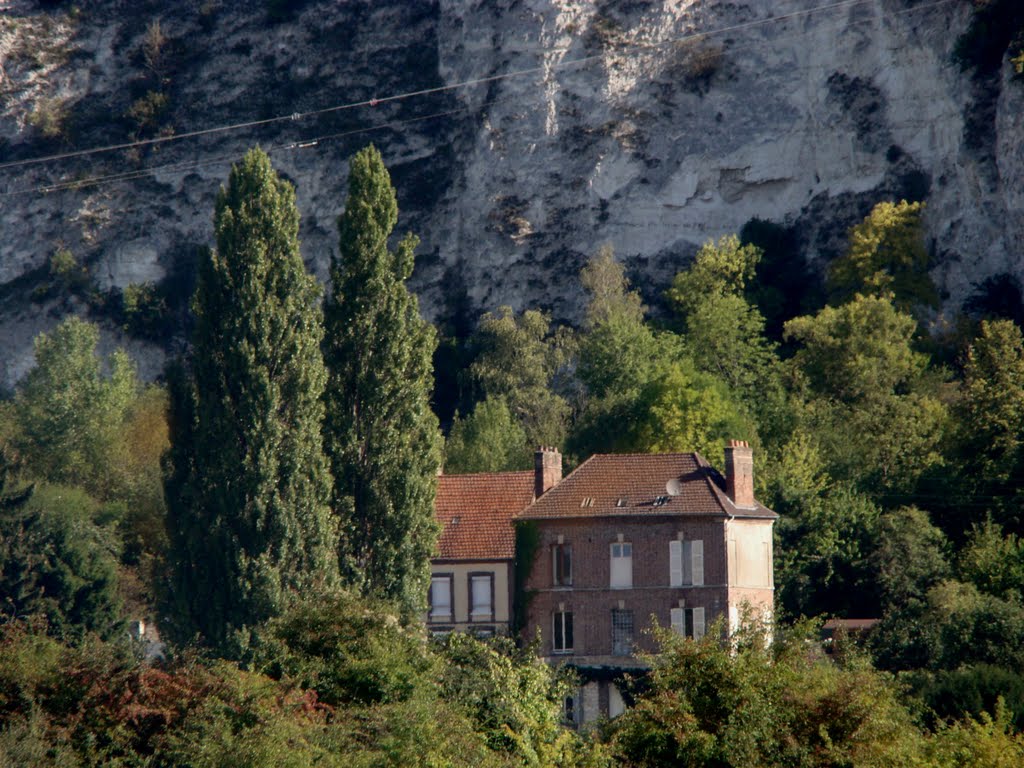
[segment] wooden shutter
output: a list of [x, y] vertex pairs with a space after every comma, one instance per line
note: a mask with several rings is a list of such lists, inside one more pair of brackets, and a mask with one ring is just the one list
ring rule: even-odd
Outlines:
[[682, 635], [685, 633], [684, 615], [684, 608], [673, 608], [670, 610], [671, 620], [671, 627], [677, 634]]
[[670, 586], [677, 587], [683, 585], [683, 541], [674, 540], [669, 542], [670, 568]]
[[691, 550], [691, 573], [692, 577], [691, 582], [693, 585], [700, 586], [704, 584], [704, 571], [703, 540], [694, 540], [689, 542]]
[[705, 610], [703, 607], [693, 608], [693, 638], [696, 640], [702, 639], [705, 634]]

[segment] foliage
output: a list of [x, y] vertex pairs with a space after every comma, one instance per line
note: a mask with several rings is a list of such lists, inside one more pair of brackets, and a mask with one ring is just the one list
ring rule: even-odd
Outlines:
[[498, 637], [487, 643], [462, 633], [453, 633], [443, 640], [440, 651], [444, 664], [441, 679], [442, 697], [464, 707], [491, 749], [510, 754], [519, 764], [531, 766], [568, 765], [597, 765], [604, 762], [601, 750], [562, 726], [562, 703], [572, 688], [573, 681], [538, 658], [533, 648], [519, 649], [512, 640]]
[[875, 573], [874, 581], [878, 586], [884, 608], [898, 611], [913, 601], [923, 601], [931, 588], [950, 575], [950, 567], [945, 555], [947, 543], [944, 534], [931, 523], [926, 512], [912, 507], [899, 509], [884, 515], [879, 518], [876, 545], [869, 557], [870, 565]]
[[71, 637], [90, 631], [108, 635], [119, 627], [121, 602], [118, 590], [118, 539], [108, 524], [103, 526], [99, 505], [78, 489], [46, 485], [31, 487], [19, 493], [5, 493], [8, 469], [0, 453], [0, 610], [7, 620], [32, 616], [41, 616], [52, 634]]
[[930, 709], [929, 718], [932, 728], [938, 723], [946, 723], [969, 716], [979, 718], [984, 712], [996, 717], [1000, 703], [1005, 703], [1006, 711], [1013, 719], [1014, 728], [1018, 733], [1024, 725], [1024, 678], [1015, 670], [984, 664], [978, 664], [932, 673], [925, 672], [904, 674], [901, 678], [907, 681], [914, 696], [918, 698]]
[[994, 717], [985, 712], [981, 713], [977, 720], [970, 719], [942, 728], [928, 744], [928, 755], [935, 764], [944, 768], [1013, 768], [1024, 762], [1024, 735], [1015, 733], [1011, 725], [1011, 714], [1004, 706], [998, 706]]
[[958, 457], [962, 492], [972, 500], [979, 499], [1003, 522], [1009, 523], [1016, 532], [1024, 532], [1024, 518], [1020, 514], [1016, 500], [1020, 474], [1024, 466], [1024, 444], [1021, 437], [1024, 432], [1024, 339], [1019, 328], [1008, 320], [982, 321], [977, 337], [968, 349], [963, 374], [962, 396], [956, 405]]
[[1014, 534], [1004, 535], [1002, 529], [990, 520], [983, 524], [974, 526], [965, 545], [958, 554], [958, 571], [963, 580], [972, 584], [983, 593], [1006, 599], [1024, 599], [1024, 541]]
[[[911, 341], [916, 324], [910, 316], [897, 311], [889, 298], [858, 295], [852, 301], [837, 307], [828, 306], [815, 316], [797, 318], [786, 323], [786, 335], [800, 344], [789, 364], [795, 392], [799, 398], [798, 419], [808, 433], [817, 435], [832, 477], [853, 482], [865, 490], [888, 492], [908, 490], [925, 471], [942, 463], [941, 448], [948, 418], [946, 406], [931, 393], [935, 386], [926, 356], [913, 350]], [[871, 436], [871, 439], [849, 440], [849, 435]]]
[[492, 398], [477, 403], [472, 413], [463, 420], [457, 412], [445, 448], [444, 470], [450, 474], [522, 470], [532, 468], [532, 453], [527, 444], [525, 432], [513, 416], [507, 404], [500, 398]]
[[329, 373], [326, 401], [325, 443], [334, 479], [333, 510], [341, 523], [340, 562], [344, 580], [364, 590], [399, 602], [409, 611], [417, 611], [426, 597], [429, 567], [437, 530], [433, 512], [437, 470], [441, 462], [441, 437], [429, 401], [432, 384], [432, 356], [437, 344], [433, 327], [420, 317], [417, 298], [405, 286], [412, 271], [417, 238], [408, 234], [392, 253], [387, 241], [399, 217], [395, 192], [379, 152], [371, 145], [355, 155], [350, 162], [348, 197], [339, 224], [339, 252], [331, 261], [332, 287], [325, 304], [325, 359]]
[[356, 703], [366, 705], [408, 701], [418, 689], [430, 686], [435, 672], [435, 662], [427, 651], [423, 628], [417, 624], [404, 625], [394, 607], [345, 593], [338, 593], [306, 598], [261, 630], [254, 644], [253, 663], [273, 676], [316, 691], [318, 700], [333, 707]]
[[176, 376], [172, 394], [171, 449], [166, 480], [172, 578], [168, 607], [175, 636], [185, 639], [197, 632], [205, 643], [235, 653], [248, 628], [281, 612], [295, 593], [318, 583], [330, 584], [336, 578], [335, 527], [327, 507], [331, 486], [327, 462], [321, 449], [322, 396], [326, 379], [319, 346], [322, 336], [319, 288], [305, 269], [298, 247], [298, 216], [292, 187], [276, 175], [266, 154], [256, 148], [232, 168], [227, 187], [218, 194], [214, 219], [217, 247], [202, 260], [193, 305], [196, 321], [190, 372]]
[[780, 431], [778, 421], [784, 408], [780, 366], [774, 345], [765, 337], [765, 321], [757, 308], [745, 298], [745, 288], [754, 275], [761, 256], [760, 250], [753, 245], [741, 245], [738, 238], [731, 236], [705, 243], [688, 269], [676, 275], [666, 295], [682, 321], [686, 347], [699, 369], [719, 377], [738, 396], [748, 412], [756, 414], [761, 425], [773, 434]]
[[848, 252], [832, 264], [829, 279], [830, 290], [836, 303], [846, 302], [858, 294], [884, 297], [893, 294], [896, 306], [904, 312], [918, 306], [937, 306], [938, 300], [936, 289], [927, 272], [929, 257], [925, 247], [921, 219], [924, 203], [909, 203], [905, 200], [898, 203], [884, 202], [877, 204], [866, 218], [850, 230]]
[[918, 758], [922, 741], [890, 680], [853, 655], [834, 662], [808, 641], [806, 631], [795, 630], [770, 645], [765, 644], [764, 627], [749, 625], [729, 644], [720, 643], [721, 625], [700, 641], [687, 640], [665, 631], [660, 632], [661, 653], [653, 658], [649, 690], [637, 698], [636, 706], [616, 721], [611, 743], [618, 758], [631, 766], [832, 766], [836, 765], [889, 766]]
[[494, 313], [485, 313], [481, 318], [472, 342], [478, 353], [469, 368], [469, 375], [484, 399], [503, 398], [525, 433], [527, 443], [531, 448], [541, 445], [560, 445], [564, 440], [570, 408], [564, 397], [556, 392], [555, 382], [572, 355], [572, 346], [566, 331], [560, 328], [552, 331], [549, 317], [540, 311], [529, 310], [517, 317], [509, 307], [504, 306]]
[[830, 482], [816, 442], [798, 431], [766, 469], [767, 480], [764, 499], [781, 516], [775, 527], [775, 579], [778, 597], [777, 608], [790, 616], [829, 614], [852, 615], [873, 615], [877, 609], [875, 591], [867, 587], [864, 561], [875, 540], [880, 510], [868, 498], [846, 486]]
[[97, 495], [106, 496], [115, 491], [118, 445], [138, 388], [133, 364], [124, 352], [116, 351], [109, 359], [110, 375], [104, 376], [101, 371], [102, 363], [96, 352], [100, 330], [94, 325], [71, 315], [48, 334], [39, 334], [34, 343], [36, 365], [28, 373], [16, 397], [15, 410], [19, 430], [13, 444], [34, 475], [55, 482], [82, 485]]

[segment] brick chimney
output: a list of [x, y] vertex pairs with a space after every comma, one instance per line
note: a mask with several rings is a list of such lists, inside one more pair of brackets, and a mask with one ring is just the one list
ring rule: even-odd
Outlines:
[[538, 498], [562, 480], [562, 455], [555, 447], [540, 447], [535, 453], [535, 497]]
[[752, 450], [746, 441], [730, 440], [728, 445], [725, 449], [726, 483], [727, 494], [737, 506], [750, 508], [756, 506], [754, 498], [753, 469]]

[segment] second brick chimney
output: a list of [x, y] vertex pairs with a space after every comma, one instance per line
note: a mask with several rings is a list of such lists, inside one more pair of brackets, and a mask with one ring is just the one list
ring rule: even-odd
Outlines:
[[726, 480], [726, 490], [728, 495], [737, 506], [751, 508], [756, 506], [754, 495], [752, 450], [746, 441], [730, 440], [725, 450]]
[[562, 480], [562, 455], [555, 447], [540, 447], [535, 453], [535, 497], [538, 498]]

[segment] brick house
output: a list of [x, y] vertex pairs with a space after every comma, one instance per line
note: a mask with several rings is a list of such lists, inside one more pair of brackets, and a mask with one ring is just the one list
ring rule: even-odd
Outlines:
[[[773, 605], [772, 528], [777, 515], [754, 499], [752, 452], [747, 444], [733, 440], [725, 452], [727, 472], [724, 477], [698, 454], [595, 455], [516, 515], [517, 524], [535, 526], [537, 548], [524, 586], [531, 597], [526, 613], [525, 639], [540, 638], [540, 653], [548, 662], [572, 664], [585, 682], [578, 698], [566, 703], [579, 723], [619, 714], [625, 706], [615, 681], [626, 671], [640, 667], [634, 651], [656, 649], [648, 632], [653, 618], [662, 626], [694, 638], [702, 637], [710, 623], [721, 617], [734, 627], [745, 605], [770, 614]], [[544, 461], [560, 466], [561, 456], [548, 450]]]
[[539, 451], [536, 470], [532, 471], [446, 475], [439, 475], [434, 514], [442, 527], [437, 556], [431, 560], [431, 577], [426, 622], [431, 632], [468, 631], [481, 635], [508, 634], [512, 619], [513, 566], [515, 555], [515, 533], [512, 519], [561, 478], [561, 461], [554, 465], [548, 454]]

